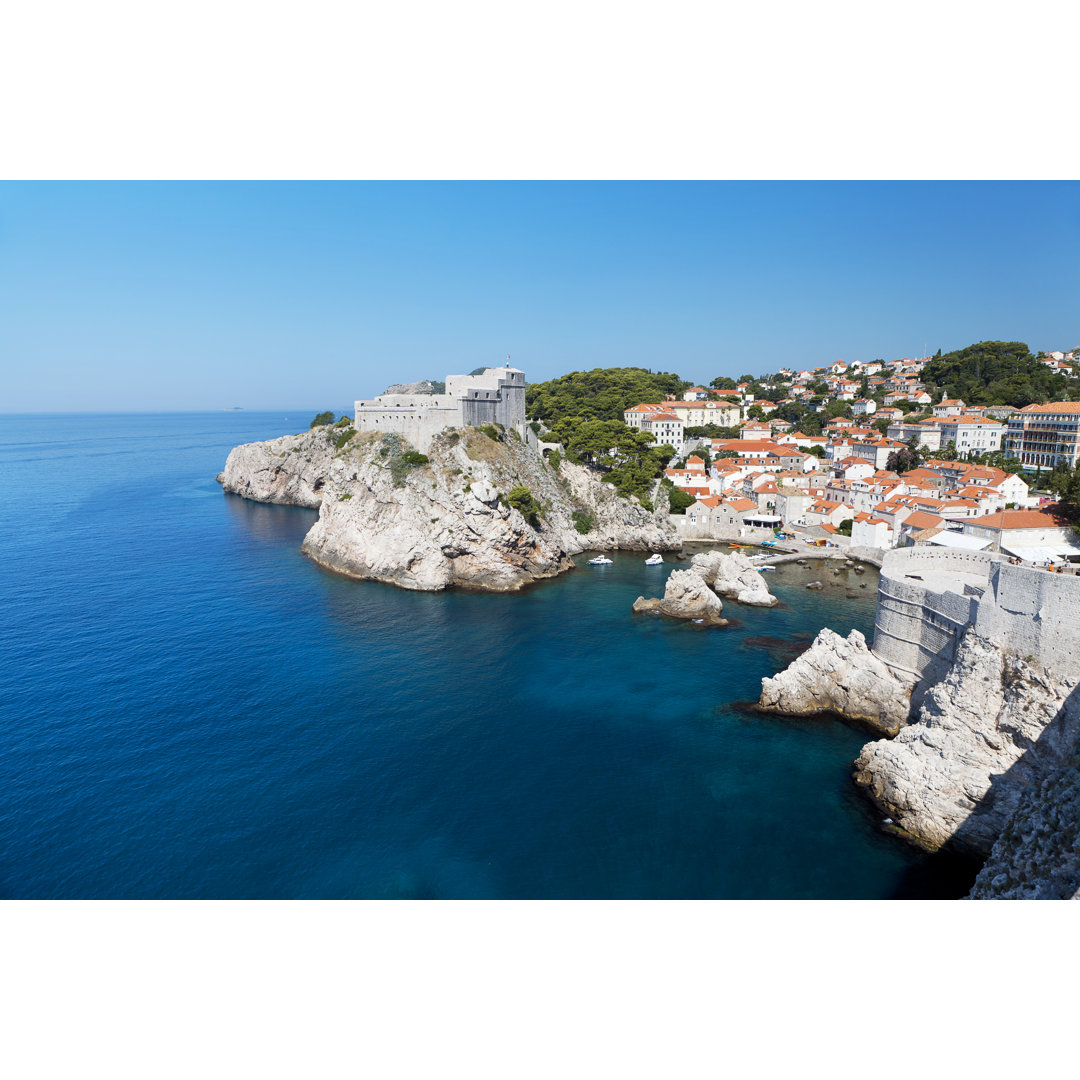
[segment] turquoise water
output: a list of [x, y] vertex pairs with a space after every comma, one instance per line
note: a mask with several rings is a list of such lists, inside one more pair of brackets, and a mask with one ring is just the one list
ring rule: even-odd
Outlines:
[[821, 593], [803, 589], [819, 568], [781, 567], [769, 581], [786, 606], [772, 611], [726, 606], [739, 625], [715, 630], [631, 613], [637, 595], [658, 595], [675, 562], [647, 569], [640, 554], [616, 555], [610, 568], [585, 567], [514, 596], [413, 593], [327, 574], [299, 553], [314, 512], [253, 504], [223, 493], [213, 479], [233, 444], [299, 430], [309, 417], [224, 412], [191, 416], [0, 417], [0, 590], [5, 661], [0, 672], [0, 895], [11, 897], [855, 898], [953, 895], [967, 890], [966, 872], [916, 853], [880, 831], [875, 814], [850, 785], [850, 765], [868, 735], [834, 720], [791, 721], [739, 711], [788, 657], [746, 641], [873, 627], [874, 577], [833, 579]]

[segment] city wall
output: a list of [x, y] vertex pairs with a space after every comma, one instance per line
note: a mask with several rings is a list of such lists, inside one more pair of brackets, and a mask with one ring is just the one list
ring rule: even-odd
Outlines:
[[960, 638], [970, 625], [1009, 656], [1030, 657], [1066, 678], [1080, 678], [1080, 579], [1001, 562], [986, 554], [914, 548], [886, 552], [880, 577], [873, 652], [901, 674], [922, 679], [939, 678], [953, 661]]

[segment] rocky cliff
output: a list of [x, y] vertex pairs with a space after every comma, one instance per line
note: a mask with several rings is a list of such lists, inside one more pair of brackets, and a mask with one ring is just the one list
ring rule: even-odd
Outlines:
[[304, 541], [303, 550], [320, 564], [350, 577], [383, 581], [411, 589], [436, 590], [457, 585], [504, 592], [572, 568], [571, 555], [590, 549], [676, 550], [682, 543], [666, 521], [666, 502], [652, 512], [623, 498], [584, 468], [564, 462], [557, 470], [512, 435], [497, 440], [473, 428], [444, 432], [435, 439], [428, 456], [417, 454], [399, 435], [350, 432], [350, 428], [326, 426], [297, 435], [234, 448], [219, 479], [226, 491], [258, 501], [319, 508], [319, 518]]
[[[855, 763], [853, 779], [899, 834], [930, 850], [944, 848], [986, 860], [971, 895], [977, 897], [1074, 897], [1080, 889], [1080, 694], [1075, 671], [1062, 673], [1060, 640], [1052, 637], [1052, 661], [1032, 655], [1020, 656], [993, 635], [978, 632], [975, 617], [994, 627], [993, 611], [982, 607], [953, 645], [946, 635], [943, 651], [927, 665], [917, 682], [898, 677], [854, 630], [847, 639], [823, 629], [810, 650], [773, 678], [763, 680], [760, 708], [795, 715], [829, 710], [870, 724], [889, 737], [866, 744]], [[981, 591], [979, 605], [998, 604], [995, 593]], [[937, 640], [931, 632], [941, 625], [928, 617], [929, 629], [921, 640]]]
[[820, 631], [810, 648], [775, 677], [763, 679], [759, 708], [765, 711], [796, 715], [808, 715], [831, 712], [862, 723], [884, 734], [896, 734], [907, 720], [911, 687], [897, 679], [886, 665], [871, 652], [863, 635], [854, 629], [846, 639], [826, 627]]
[[[995, 842], [970, 894], [972, 899], [1080, 899], [1080, 749], [1075, 749], [1041, 779], [1035, 776], [1020, 796], [1017, 807]], [[1066, 705], [1067, 714], [1077, 710], [1075, 695]]]
[[969, 629], [962, 639], [955, 661], [945, 677], [927, 692], [916, 717], [894, 739], [868, 743], [855, 763], [855, 780], [889, 817], [919, 843], [932, 849], [946, 844], [974, 855], [987, 855], [1026, 795], [1046, 777], [1057, 772], [1065, 758], [1076, 749], [1080, 730], [1080, 711], [1074, 702], [1066, 706], [1074, 687], [1034, 661], [1008, 657], [994, 644]]

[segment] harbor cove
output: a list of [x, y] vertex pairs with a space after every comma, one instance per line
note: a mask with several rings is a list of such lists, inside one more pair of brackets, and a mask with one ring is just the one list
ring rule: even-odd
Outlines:
[[261, 504], [224, 492], [214, 479], [232, 448], [306, 429], [308, 414], [221, 412], [189, 414], [4, 417], [0, 422], [5, 664], [0, 675], [1, 739], [0, 894], [9, 898], [866, 898], [963, 896], [970, 890], [978, 865], [921, 850], [895, 835], [852, 781], [853, 764], [874, 733], [833, 716], [779, 717], [754, 710], [763, 681], [785, 668], [824, 628], [873, 637], [877, 573], [787, 563], [767, 575], [777, 607], [724, 604], [728, 626], [710, 627], [630, 611], [638, 596], [657, 596], [698, 546], [646, 567], [646, 551], [610, 551], [611, 565], [588, 567], [589, 550], [573, 555], [574, 568], [510, 594], [467, 590], [415, 591], [326, 571], [300, 549], [317, 517], [312, 509]]

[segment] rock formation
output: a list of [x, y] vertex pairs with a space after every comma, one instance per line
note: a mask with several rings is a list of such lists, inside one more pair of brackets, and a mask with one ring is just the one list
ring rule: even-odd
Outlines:
[[673, 570], [667, 578], [664, 597], [648, 599], [640, 596], [633, 605], [633, 612], [655, 612], [675, 618], [692, 620], [715, 626], [727, 626], [727, 620], [722, 617], [723, 603], [698, 572], [691, 570]]
[[[998, 837], [974, 884], [970, 899], [1080, 899], [1080, 749], [1074, 749], [1050, 775], [1030, 784], [1021, 796], [1016, 810]], [[1066, 708], [1075, 709], [1077, 703], [1071, 702]]]
[[718, 551], [712, 551], [694, 555], [691, 565], [720, 596], [734, 599], [739, 603], [755, 606], [774, 606], [778, 601], [770, 592], [765, 578], [746, 556], [739, 552], [728, 554]]
[[796, 715], [807, 715], [830, 712], [861, 722], [884, 734], [896, 734], [908, 718], [910, 686], [898, 680], [884, 663], [868, 649], [864, 635], [853, 629], [847, 639], [826, 628], [820, 631], [810, 648], [775, 677], [763, 679], [759, 707], [765, 711]]
[[399, 395], [424, 395], [435, 394], [437, 389], [435, 383], [431, 380], [421, 380], [416, 382], [405, 384], [393, 384], [383, 391], [384, 395], [398, 394]]
[[1080, 737], [1080, 707], [1065, 704], [1073, 687], [1037, 663], [1005, 656], [997, 646], [969, 629], [962, 639], [954, 663], [943, 679], [927, 692], [916, 719], [893, 739], [867, 744], [855, 764], [855, 779], [876, 804], [917, 842], [933, 849], [945, 844], [975, 855], [987, 855], [1026, 793], [1042, 777], [1056, 770]]
[[[445, 431], [434, 439], [428, 456], [417, 454], [398, 434], [352, 433], [351, 427], [325, 426], [301, 434], [234, 448], [219, 479], [225, 490], [258, 501], [319, 508], [319, 517], [305, 539], [302, 549], [323, 566], [351, 577], [383, 581], [411, 589], [432, 590], [461, 586], [497, 591], [512, 590], [572, 568], [572, 554], [591, 549], [677, 550], [682, 543], [668, 523], [664, 499], [653, 513], [622, 497], [584, 468], [564, 462], [557, 471], [513, 435], [498, 441], [474, 428]], [[511, 506], [507, 498], [516, 487], [524, 487], [537, 509], [524, 512]], [[578, 522], [592, 521], [590, 531], [582, 535], [574, 525]]]

